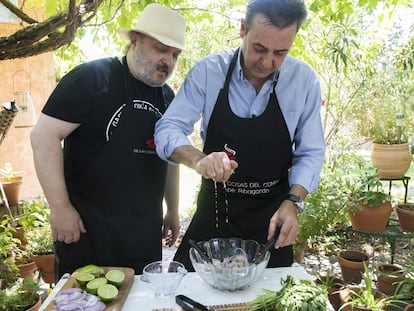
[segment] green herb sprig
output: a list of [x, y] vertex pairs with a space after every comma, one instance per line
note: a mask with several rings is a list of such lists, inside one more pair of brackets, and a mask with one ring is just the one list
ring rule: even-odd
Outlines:
[[325, 288], [317, 285], [308, 280], [298, 280], [289, 275], [285, 279], [281, 279], [282, 288], [277, 292], [267, 289], [263, 289], [264, 293], [256, 297], [256, 298], [252, 303], [252, 311], [326, 311], [328, 307], [327, 293]]

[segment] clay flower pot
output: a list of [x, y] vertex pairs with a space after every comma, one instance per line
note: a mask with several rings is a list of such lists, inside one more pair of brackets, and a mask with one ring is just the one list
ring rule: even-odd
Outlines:
[[362, 252], [354, 250], [346, 250], [338, 253], [337, 260], [340, 266], [342, 274], [343, 281], [346, 283], [355, 283], [357, 284], [361, 282], [364, 269], [364, 263], [368, 266], [368, 255]]
[[355, 213], [349, 210], [348, 213], [351, 223], [353, 229], [362, 232], [368, 233], [383, 232], [385, 229], [392, 211], [391, 202], [386, 202], [378, 206], [364, 206], [362, 210]]
[[25, 311], [36, 311], [40, 310], [40, 308], [42, 304], [42, 300], [40, 295], [39, 294], [39, 298], [35, 305], [34, 305]]
[[[340, 300], [342, 304], [341, 311], [372, 311], [372, 309], [368, 307], [361, 306], [343, 305], [353, 299], [353, 297], [362, 291], [366, 289], [362, 287], [352, 286], [350, 287], [344, 288], [340, 290], [339, 294]], [[374, 296], [375, 300], [379, 300], [388, 297], [383, 293], [379, 291], [376, 291]]]
[[393, 295], [398, 285], [398, 282], [402, 281], [405, 277], [405, 273], [400, 266], [393, 264], [382, 264], [377, 267], [377, 274], [378, 272], [377, 280], [377, 288], [382, 292], [387, 295]]
[[33, 260], [32, 262], [21, 264], [17, 264], [19, 271], [21, 277], [23, 278], [27, 277], [31, 277], [32, 279], [36, 279], [38, 276], [37, 267], [35, 262]]
[[396, 207], [396, 210], [398, 218], [401, 231], [410, 232], [414, 232], [414, 204], [412, 203], [406, 203], [402, 204], [398, 204]]
[[331, 305], [335, 311], [339, 310], [341, 306], [341, 303], [339, 295], [340, 290], [342, 289], [344, 285], [344, 281], [340, 278], [328, 275], [322, 275], [324, 276], [320, 276], [315, 280], [315, 284], [323, 284], [327, 286], [328, 298]]
[[18, 205], [20, 200], [21, 190], [23, 182], [23, 176], [19, 176], [13, 179], [14, 180], [8, 181], [2, 180], [2, 183], [5, 194], [8, 202], [10, 206]]
[[403, 177], [408, 170], [412, 161], [412, 157], [408, 143], [394, 144], [381, 144], [373, 143], [373, 149], [371, 155], [371, 161], [374, 167], [378, 167], [378, 175], [382, 178], [398, 178]]
[[32, 254], [32, 258], [33, 260], [36, 264], [40, 272], [40, 275], [42, 279], [45, 283], [52, 284], [54, 283], [54, 266], [55, 256], [54, 254], [40, 255], [36, 255]]
[[409, 304], [411, 305], [407, 305], [404, 310], [405, 311], [414, 311], [414, 304]]

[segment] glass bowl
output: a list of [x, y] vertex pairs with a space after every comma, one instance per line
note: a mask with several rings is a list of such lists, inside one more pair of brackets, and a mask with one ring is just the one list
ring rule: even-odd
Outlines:
[[196, 244], [211, 258], [211, 262], [205, 261], [197, 250], [191, 246], [189, 253], [190, 259], [195, 270], [203, 280], [213, 287], [222, 290], [233, 291], [242, 289], [247, 287], [256, 281], [263, 273], [267, 265], [270, 258], [270, 253], [268, 250], [262, 258], [253, 263], [252, 261], [254, 257], [264, 245], [252, 240], [244, 240], [237, 238], [215, 238], [208, 241], [201, 241]]
[[182, 263], [175, 261], [166, 262], [164, 261], [157, 261], [149, 264], [145, 266], [143, 270], [143, 274], [141, 280], [148, 283], [150, 288], [152, 289], [157, 297], [162, 297], [166, 296], [173, 295], [175, 291], [181, 283], [182, 278], [186, 275], [187, 271]]

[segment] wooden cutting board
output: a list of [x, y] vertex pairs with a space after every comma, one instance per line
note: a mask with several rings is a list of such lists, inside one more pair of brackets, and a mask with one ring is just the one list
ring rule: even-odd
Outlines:
[[[133, 283], [135, 272], [132, 268], [122, 267], [103, 267], [106, 272], [112, 269], [118, 269], [124, 272], [125, 276], [125, 280], [119, 288], [119, 292], [117, 298], [111, 302], [106, 304], [106, 308], [105, 311], [121, 311], [122, 308], [125, 302], [131, 287]], [[75, 271], [66, 282], [58, 292], [57, 292], [55, 297], [62, 291], [66, 289], [80, 286], [77, 283], [75, 277], [78, 271]], [[51, 311], [55, 305], [53, 299], [46, 308], [45, 311]]]

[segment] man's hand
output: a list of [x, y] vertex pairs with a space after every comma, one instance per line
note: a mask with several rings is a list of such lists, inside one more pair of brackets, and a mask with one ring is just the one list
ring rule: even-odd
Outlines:
[[206, 178], [212, 179], [218, 182], [226, 182], [230, 177], [238, 166], [237, 162], [229, 159], [229, 158], [225, 152], [214, 152], [205, 156], [199, 160], [196, 164], [195, 169], [198, 173]]
[[178, 163], [182, 163], [191, 168], [204, 177], [210, 179], [212, 179], [218, 182], [226, 182], [234, 171], [238, 166], [237, 162], [229, 159], [228, 155], [224, 152], [214, 152], [208, 155], [192, 146], [187, 145], [178, 147], [173, 153], [169, 159]]
[[285, 200], [282, 203], [279, 208], [274, 214], [271, 219], [268, 230], [268, 240], [272, 238], [275, 235], [277, 227], [280, 227], [280, 233], [274, 247], [276, 248], [284, 247], [295, 243], [298, 232], [299, 227], [297, 214], [297, 210], [293, 202]]
[[68, 244], [76, 242], [80, 240], [80, 234], [86, 232], [83, 222], [79, 214], [73, 206], [69, 205], [70, 206], [55, 207], [51, 207], [50, 220], [52, 235], [53, 239], [55, 240], [64, 242]]
[[170, 247], [174, 245], [175, 242], [179, 235], [180, 229], [179, 219], [179, 215], [178, 212], [172, 212], [167, 210], [163, 223], [163, 231], [162, 236], [165, 241], [166, 245]]

